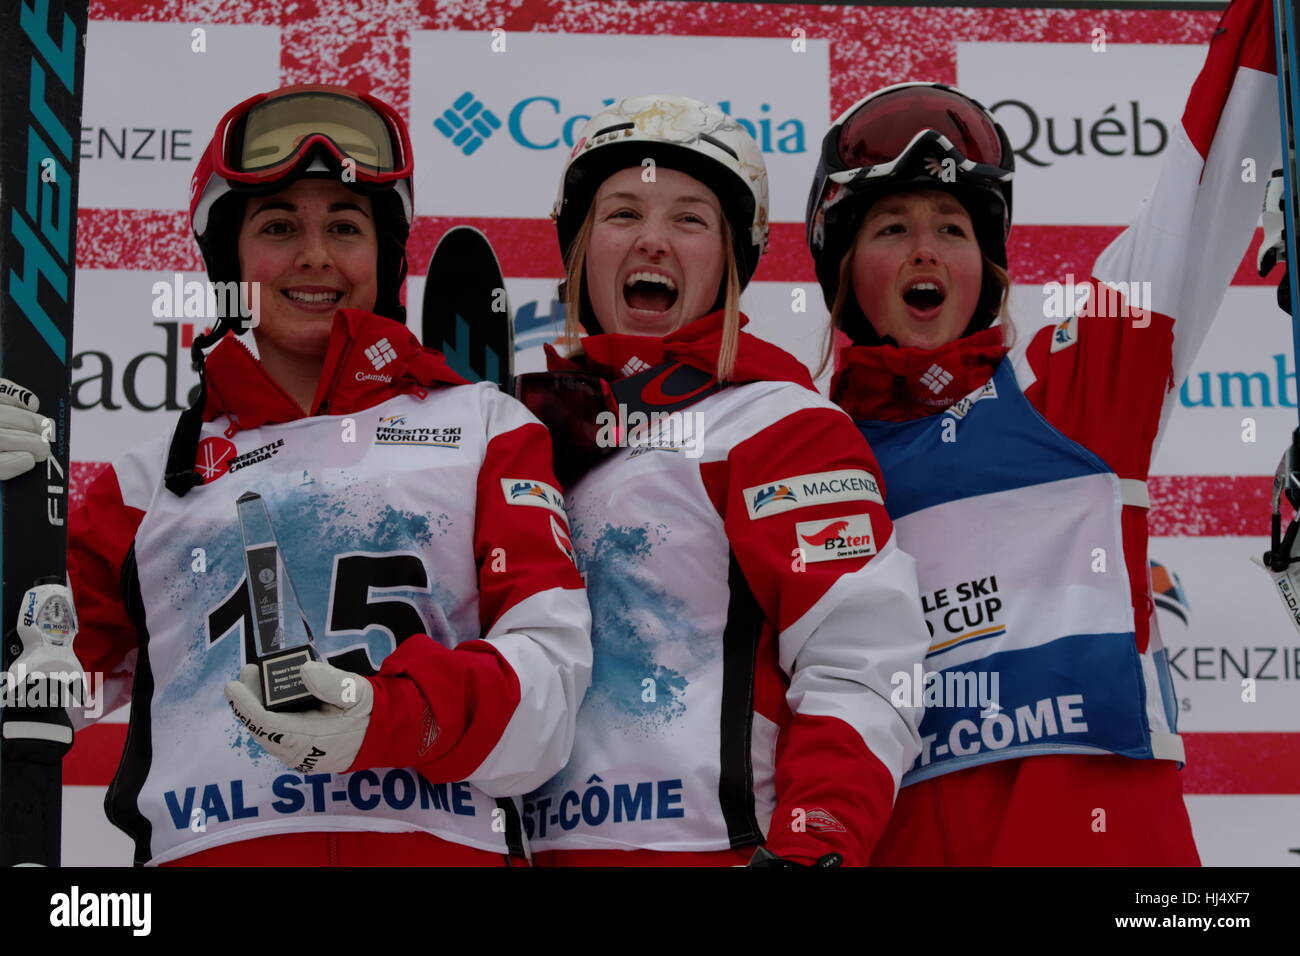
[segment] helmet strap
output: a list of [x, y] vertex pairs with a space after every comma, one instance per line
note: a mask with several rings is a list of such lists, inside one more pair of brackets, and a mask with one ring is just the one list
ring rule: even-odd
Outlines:
[[220, 340], [232, 327], [228, 318], [223, 316], [212, 329], [196, 337], [191, 347], [192, 366], [199, 376], [198, 394], [194, 403], [185, 409], [180, 416], [169, 448], [164, 481], [166, 488], [178, 497], [183, 497], [193, 488], [202, 483], [202, 479], [194, 469], [207, 394], [204, 354], [206, 349]]

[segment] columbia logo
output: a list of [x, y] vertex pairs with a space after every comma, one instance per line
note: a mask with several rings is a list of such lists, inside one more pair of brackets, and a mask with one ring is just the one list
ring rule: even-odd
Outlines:
[[650, 364], [634, 356], [620, 369], [623, 376], [630, 376], [646, 369], [650, 368]]
[[467, 156], [472, 155], [503, 123], [471, 93], [467, 91], [454, 101], [453, 105], [433, 121], [434, 126]]
[[382, 338], [373, 345], [365, 349], [364, 354], [370, 361], [377, 371], [396, 359], [397, 355], [387, 338]]
[[921, 384], [929, 388], [936, 394], [942, 391], [952, 380], [953, 375], [934, 363], [920, 379]]

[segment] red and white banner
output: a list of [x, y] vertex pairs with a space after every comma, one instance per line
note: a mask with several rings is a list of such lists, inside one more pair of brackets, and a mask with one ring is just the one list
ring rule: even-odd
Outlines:
[[[827, 321], [804, 242], [803, 212], [821, 138], [833, 117], [872, 88], [911, 79], [956, 83], [995, 111], [1016, 148], [1015, 226], [1009, 246], [1013, 318], [1022, 337], [1046, 322], [1044, 283], [1088, 276], [1096, 256], [1135, 214], [1154, 182], [1219, 14], [1199, 11], [925, 8], [674, 2], [595, 4], [578, 0], [306, 3], [279, 5], [168, 0], [94, 0], [88, 36], [73, 374], [73, 496], [117, 453], [170, 428], [196, 382], [187, 348], [205, 321], [161, 300], [154, 286], [204, 278], [185, 212], [193, 164], [225, 109], [256, 92], [298, 82], [340, 82], [392, 102], [409, 120], [418, 169], [408, 300], [415, 329], [429, 255], [444, 230], [461, 221], [482, 227], [499, 252], [515, 311], [520, 370], [541, 368], [541, 344], [557, 334], [555, 287], [561, 268], [550, 212], [563, 161], [582, 122], [609, 100], [647, 92], [681, 93], [711, 101], [749, 126], [772, 174], [772, 246], [743, 301], [753, 330], [816, 366]], [[1152, 470], [1151, 553], [1176, 595], [1162, 601], [1161, 628], [1172, 659], [1189, 762], [1182, 778], [1203, 858], [1207, 864], [1295, 865], [1300, 859], [1300, 716], [1300, 641], [1249, 555], [1266, 547], [1269, 476], [1295, 422], [1296, 376], [1288, 320], [1274, 304], [1275, 281], [1256, 278], [1250, 249], [1176, 404]], [[126, 727], [122, 713], [80, 733], [66, 769], [65, 861], [128, 865], [130, 848], [97, 806], [116, 765]], [[480, 133], [453, 141], [436, 123], [447, 114], [485, 116]]]

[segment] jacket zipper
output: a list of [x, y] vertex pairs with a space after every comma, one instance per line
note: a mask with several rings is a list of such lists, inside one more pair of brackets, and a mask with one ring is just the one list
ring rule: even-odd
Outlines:
[[329, 386], [326, 391], [317, 411], [311, 414], [325, 415], [329, 413], [329, 404], [348, 361], [354, 344], [351, 338], [349, 338], [341, 354]]

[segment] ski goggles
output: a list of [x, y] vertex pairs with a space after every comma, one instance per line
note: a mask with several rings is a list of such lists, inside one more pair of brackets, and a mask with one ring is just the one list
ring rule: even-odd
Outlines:
[[840, 121], [838, 136], [828, 139], [825, 148], [827, 166], [840, 169], [827, 178], [842, 185], [857, 180], [891, 176], [922, 148], [954, 158], [964, 175], [1009, 182], [1015, 165], [1007, 138], [990, 113], [974, 100], [941, 86], [929, 84], [906, 84], [887, 88], [865, 99]]
[[405, 123], [391, 107], [377, 98], [333, 86], [303, 85], [258, 95], [241, 103], [228, 112], [218, 126], [213, 143], [212, 159], [214, 172], [228, 181], [252, 185], [277, 182], [299, 165], [312, 150], [323, 150], [341, 164], [349, 163], [359, 182], [388, 183], [412, 176], [412, 151]]

